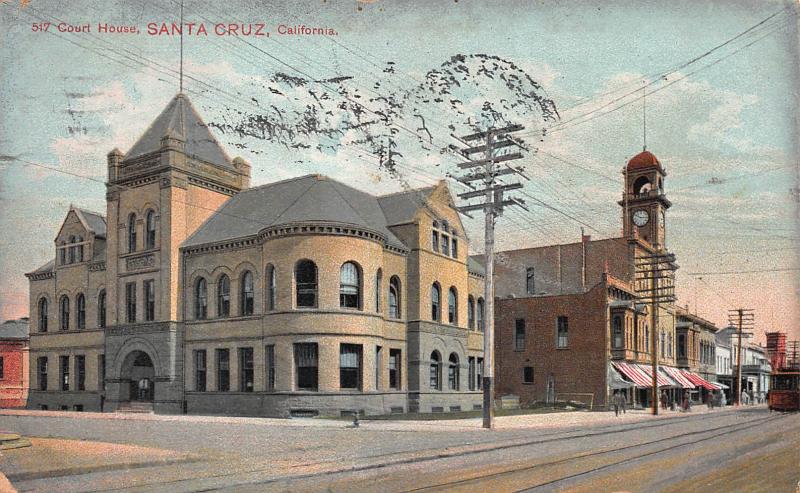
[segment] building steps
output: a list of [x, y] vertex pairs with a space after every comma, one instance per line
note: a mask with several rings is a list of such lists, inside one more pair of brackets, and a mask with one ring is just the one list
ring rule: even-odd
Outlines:
[[135, 413], [152, 414], [154, 413], [153, 406], [152, 402], [131, 401], [127, 402], [122, 402], [117, 409], [117, 412], [124, 413]]

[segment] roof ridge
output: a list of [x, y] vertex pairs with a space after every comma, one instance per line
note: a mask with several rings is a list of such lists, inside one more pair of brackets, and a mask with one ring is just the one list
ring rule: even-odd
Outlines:
[[[331, 180], [332, 185], [337, 194], [338, 194], [356, 215], [358, 217], [366, 224], [372, 226], [368, 220], [350, 203], [348, 199], [344, 196], [336, 185], [341, 185], [349, 188], [361, 194], [370, 195], [357, 189], [336, 181], [335, 180]], [[382, 209], [379, 204], [376, 204], [380, 210], [385, 222], [386, 222], [386, 218], [384, 213]]]
[[295, 204], [313, 187], [319, 182], [315, 180], [310, 184], [308, 188], [301, 193], [297, 195], [293, 201], [270, 222], [273, 224], [279, 224], [279, 219]]
[[408, 190], [404, 190], [390, 193], [382, 195], [375, 196], [376, 199], [380, 199], [398, 195], [407, 194], [418, 192], [429, 189], [432, 190], [436, 188], [435, 184], [430, 186], [422, 187]]
[[88, 209], [87, 209], [80, 207], [73, 206], [73, 209], [78, 210], [82, 212], [92, 214], [100, 217], [104, 219], [105, 221], [106, 217], [104, 214]]
[[271, 182], [259, 185], [254, 187], [250, 187], [239, 192], [239, 194], [243, 194], [249, 192], [259, 190], [270, 187], [276, 185], [290, 182], [295, 181], [314, 176], [326, 176], [315, 173], [310, 173], [303, 175], [284, 179], [279, 181]]

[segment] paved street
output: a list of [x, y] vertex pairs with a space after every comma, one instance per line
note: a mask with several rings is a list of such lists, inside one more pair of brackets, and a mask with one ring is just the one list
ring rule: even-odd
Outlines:
[[345, 420], [278, 420], [212, 417], [128, 416], [119, 420], [110, 415], [2, 412], [0, 428], [33, 438], [34, 447], [5, 452], [0, 466], [19, 491], [271, 491], [373, 491], [390, 492], [419, 491], [676, 491], [744, 491], [795, 492], [800, 475], [800, 415], [771, 414], [763, 407], [710, 411], [701, 409], [689, 414], [669, 412], [656, 418], [638, 410], [618, 419], [611, 413], [563, 413], [499, 418], [497, 431], [481, 430], [479, 420], [437, 421], [362, 421], [362, 427], [353, 430]]

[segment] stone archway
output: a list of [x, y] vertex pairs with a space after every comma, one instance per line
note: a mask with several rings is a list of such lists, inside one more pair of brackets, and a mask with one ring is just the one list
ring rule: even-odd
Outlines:
[[155, 370], [153, 362], [150, 356], [146, 352], [139, 350], [129, 352], [123, 361], [120, 373], [121, 384], [119, 401], [135, 401], [152, 402], [154, 397], [154, 384]]

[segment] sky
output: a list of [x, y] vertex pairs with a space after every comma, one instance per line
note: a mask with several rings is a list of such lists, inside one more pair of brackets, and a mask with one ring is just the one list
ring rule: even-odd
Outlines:
[[[460, 158], [444, 149], [459, 143], [450, 134], [464, 135], [500, 114], [500, 122], [524, 124], [523, 191], [530, 211], [509, 209], [498, 221], [499, 250], [579, 241], [582, 228], [595, 239], [621, 235], [622, 167], [646, 145], [666, 167], [665, 191], [673, 206], [667, 213], [667, 247], [678, 256], [677, 303], [724, 327], [729, 308], [755, 308], [757, 342], [765, 331], [783, 330], [800, 339], [800, 286], [798, 266], [798, 61], [797, 10], [793, 3], [773, 1], [598, 2], [498, 1], [301, 1], [293, 2], [184, 0], [184, 22], [203, 23], [210, 34], [184, 36], [184, 89], [230, 155], [243, 157], [252, 164], [252, 185], [318, 172], [375, 194], [429, 185], [454, 173]], [[146, 34], [148, 23], [179, 23], [179, 0], [80, 1], [0, 1], [0, 231], [0, 320], [28, 314], [27, 279], [23, 276], [53, 258], [55, 236], [71, 204], [105, 212], [106, 153], [116, 147], [125, 152], [178, 91], [179, 36]], [[217, 36], [213, 29], [216, 24], [264, 25], [270, 36]], [[482, 219], [464, 219], [473, 253], [483, 252]], [[334, 29], [335, 35], [284, 35], [279, 25]], [[139, 33], [98, 33], [98, 24], [134, 27]], [[58, 23], [79, 27], [88, 24], [90, 32], [58, 32]], [[47, 32], [34, 32], [34, 23], [51, 22]], [[450, 180], [452, 193], [465, 191]]]

